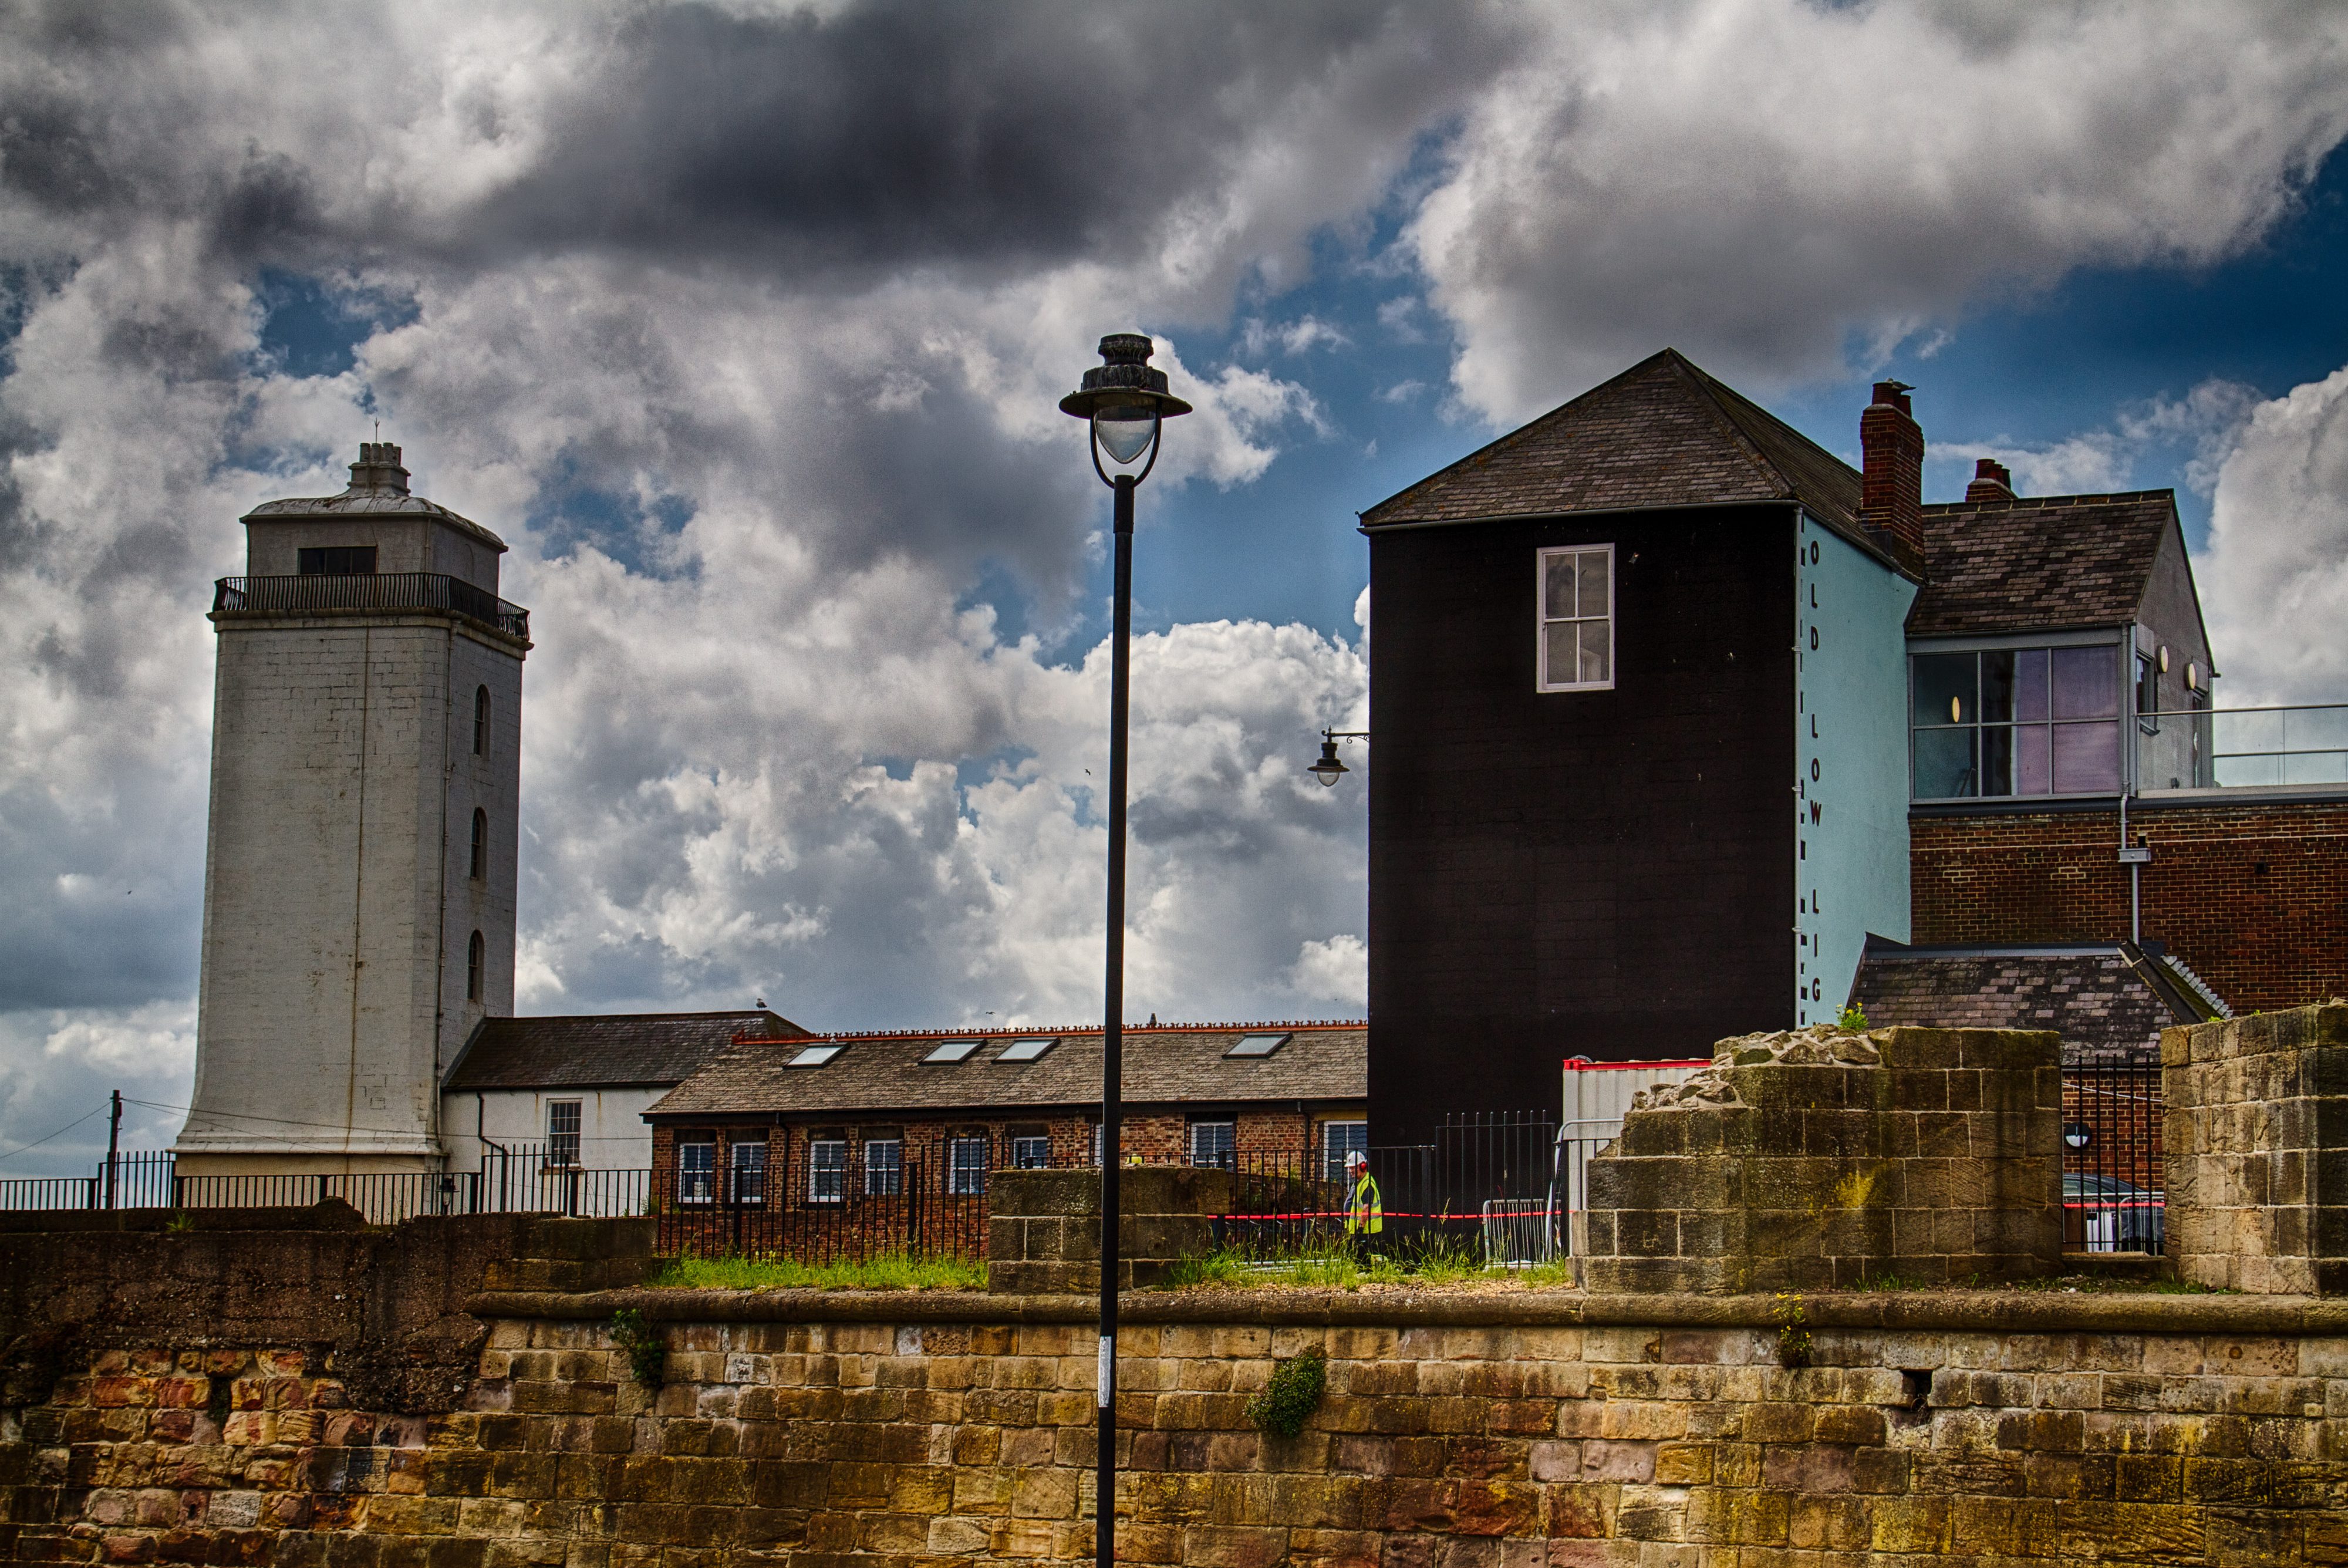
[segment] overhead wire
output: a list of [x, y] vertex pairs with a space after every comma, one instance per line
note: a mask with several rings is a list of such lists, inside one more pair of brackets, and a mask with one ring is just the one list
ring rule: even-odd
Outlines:
[[42, 1138], [0, 1155], [0, 1161], [8, 1160], [49, 1142], [95, 1118], [108, 1113], [111, 1106], [103, 1104], [84, 1116]]

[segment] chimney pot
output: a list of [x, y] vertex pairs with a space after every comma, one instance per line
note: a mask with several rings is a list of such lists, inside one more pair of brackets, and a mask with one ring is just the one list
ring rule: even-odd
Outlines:
[[2015, 499], [2011, 474], [2005, 466], [1993, 459], [1984, 458], [1977, 459], [1976, 475], [1967, 489], [1965, 500], [1971, 505], [2001, 504]]
[[396, 443], [361, 442], [359, 460], [350, 466], [352, 490], [387, 491], [401, 495], [409, 494], [408, 472], [401, 463], [401, 449]]
[[1863, 455], [1861, 521], [1870, 530], [1887, 537], [1895, 552], [1920, 565], [1922, 559], [1921, 469], [1925, 449], [1923, 434], [1910, 407], [1910, 385], [1889, 379], [1874, 385], [1874, 402], [1862, 413], [1860, 432]]

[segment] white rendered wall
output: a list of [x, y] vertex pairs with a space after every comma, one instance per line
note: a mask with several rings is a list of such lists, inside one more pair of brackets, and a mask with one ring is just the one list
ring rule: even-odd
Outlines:
[[[314, 1168], [379, 1168], [438, 1164], [438, 1074], [484, 1012], [511, 1012], [520, 655], [441, 616], [224, 618], [220, 621], [195, 1107], [177, 1148], [207, 1170]], [[490, 687], [495, 743], [489, 757], [471, 755], [472, 706], [480, 685]], [[468, 874], [474, 806], [490, 814], [489, 875], [477, 883]], [[483, 998], [467, 1001], [467, 944], [479, 928], [489, 949]]]
[[505, 1149], [543, 1145], [547, 1140], [547, 1103], [552, 1099], [577, 1100], [581, 1105], [581, 1165], [602, 1170], [649, 1170], [653, 1152], [652, 1130], [642, 1113], [675, 1086], [664, 1086], [584, 1088], [450, 1090], [443, 1096], [442, 1126], [452, 1171], [479, 1171], [485, 1140]]

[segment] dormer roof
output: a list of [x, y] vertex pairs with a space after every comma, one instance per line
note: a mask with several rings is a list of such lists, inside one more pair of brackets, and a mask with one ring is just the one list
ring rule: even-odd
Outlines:
[[2117, 626], [2137, 621], [2167, 536], [2179, 530], [2173, 490], [1978, 500], [1924, 506], [1925, 580], [1907, 623], [1910, 636], [1971, 635]]

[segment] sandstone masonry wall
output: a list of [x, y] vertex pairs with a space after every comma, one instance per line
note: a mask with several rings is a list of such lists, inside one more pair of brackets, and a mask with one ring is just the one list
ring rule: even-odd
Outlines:
[[2162, 1037], [2167, 1181], [2166, 1246], [2178, 1278], [2203, 1284], [2256, 1293], [2348, 1295], [2348, 1005], [2335, 1004], [2166, 1030]]
[[2027, 1278], [2056, 1273], [2061, 1256], [2059, 1040], [2052, 1032], [1897, 1027], [1860, 1035], [1819, 1028], [1722, 1041], [1713, 1068], [1679, 1086], [1659, 1086], [1638, 1096], [1617, 1140], [1588, 1164], [1588, 1206], [1573, 1244], [1582, 1281], [1595, 1290], [1711, 1293], [1854, 1287], [1884, 1275], [1931, 1282]]
[[[1828, 1568], [1921, 1562], [2307, 1564], [2348, 1561], [2348, 1314], [2234, 1298], [1813, 1299], [1811, 1367], [1780, 1367], [1766, 1300], [1681, 1304], [1560, 1295], [1436, 1303], [1268, 1295], [1233, 1304], [1133, 1296], [1120, 1368], [1120, 1553], [1128, 1562], [1250, 1568], [1276, 1563], [1420, 1568]], [[987, 1298], [737, 1297], [629, 1292], [498, 1322], [461, 1410], [391, 1418], [355, 1408], [332, 1357], [290, 1344], [94, 1352], [39, 1398], [0, 1416], [0, 1561], [269, 1564], [273, 1568], [694, 1568], [1077, 1561], [1092, 1551], [1093, 1341], [1078, 1303]], [[1330, 1392], [1299, 1438], [1254, 1431], [1243, 1408], [1282, 1357], [1325, 1354]], [[603, 1325], [615, 1300], [643, 1302], [670, 1336], [669, 1383], [655, 1394], [633, 1382]]]

